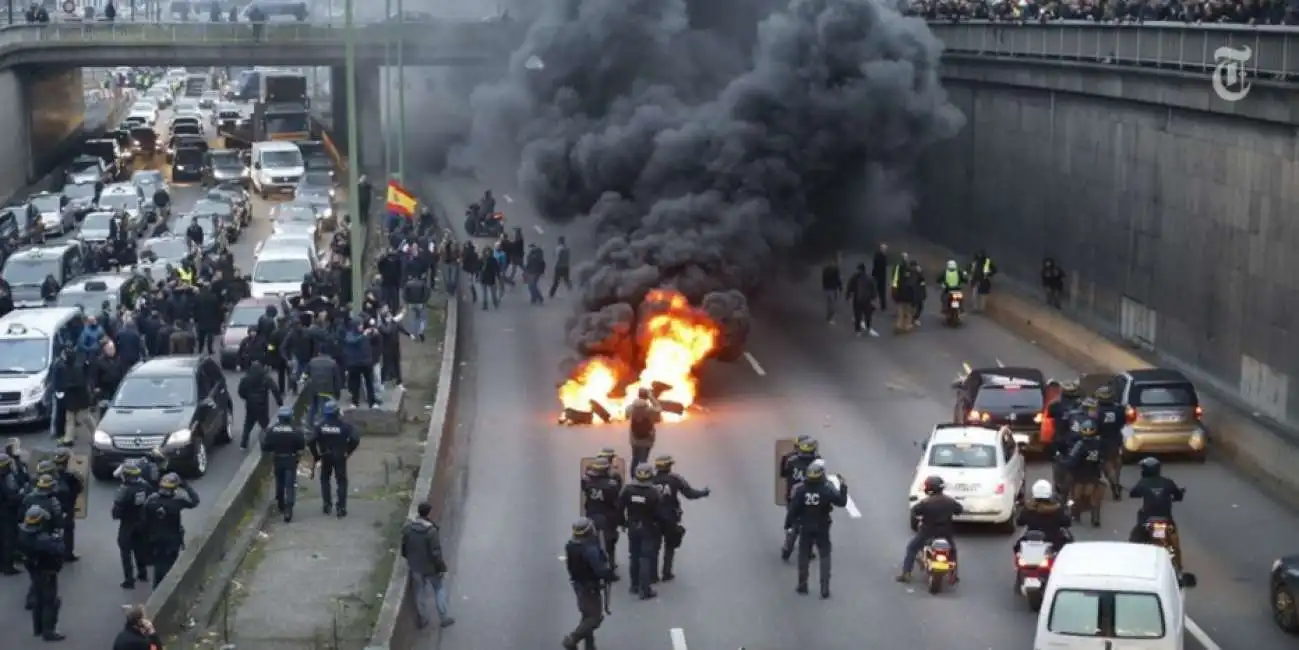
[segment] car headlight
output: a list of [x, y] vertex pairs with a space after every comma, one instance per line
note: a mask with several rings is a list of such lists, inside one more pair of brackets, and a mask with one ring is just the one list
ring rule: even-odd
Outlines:
[[191, 442], [192, 436], [192, 431], [188, 428], [180, 429], [168, 435], [166, 442], [166, 446], [182, 446], [187, 445]]
[[108, 434], [101, 430], [96, 430], [93, 435], [93, 442], [95, 445], [106, 446], [112, 446], [112, 438]]
[[244, 168], [241, 174], [244, 178], [248, 178], [250, 175], [250, 170], [246, 168]]
[[23, 392], [23, 399], [28, 400], [37, 399], [44, 396], [46, 389], [44, 382], [40, 383]]
[[336, 189], [332, 188], [329, 191], [329, 195], [331, 199], [336, 197]]

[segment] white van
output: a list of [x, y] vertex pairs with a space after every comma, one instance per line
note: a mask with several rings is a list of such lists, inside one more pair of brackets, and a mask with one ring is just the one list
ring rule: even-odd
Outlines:
[[13, 310], [0, 319], [0, 418], [0, 424], [29, 423], [48, 420], [51, 412], [53, 388], [48, 371], [62, 345], [73, 344], [83, 325], [83, 312], [74, 306]]
[[[1183, 650], [1185, 603], [1178, 577], [1167, 550], [1157, 546], [1122, 542], [1075, 542], [1066, 545], [1056, 558], [1051, 571], [1039, 616], [1033, 647], [1037, 650], [1096, 650], [1102, 646], [1136, 650]], [[1188, 578], [1187, 587], [1195, 582]]]
[[317, 264], [310, 250], [305, 247], [263, 248], [257, 256], [252, 272], [251, 295], [255, 298], [264, 298], [272, 296], [280, 296], [284, 297], [301, 294], [301, 285], [305, 276], [311, 273], [317, 268]]
[[252, 182], [256, 191], [263, 199], [268, 198], [271, 193], [282, 192], [293, 192], [305, 171], [305, 163], [299, 147], [290, 142], [269, 141], [253, 143], [251, 151], [252, 173]]

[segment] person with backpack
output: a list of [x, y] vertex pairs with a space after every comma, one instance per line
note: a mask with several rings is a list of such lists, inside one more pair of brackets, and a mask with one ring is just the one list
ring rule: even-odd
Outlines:
[[657, 423], [661, 420], [662, 408], [658, 401], [647, 388], [640, 388], [636, 399], [627, 407], [626, 411], [630, 432], [630, 442], [632, 450], [630, 467], [634, 468], [648, 462], [651, 454], [655, 439]]

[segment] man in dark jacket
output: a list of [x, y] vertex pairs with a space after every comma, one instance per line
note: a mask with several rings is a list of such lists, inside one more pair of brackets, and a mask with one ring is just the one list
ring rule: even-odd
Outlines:
[[481, 253], [481, 265], [478, 272], [478, 278], [483, 290], [483, 310], [488, 310], [490, 301], [492, 307], [499, 309], [501, 289], [500, 284], [502, 279], [502, 270], [498, 260], [490, 246], [483, 246]]
[[302, 391], [312, 399], [309, 405], [307, 422], [312, 425], [318, 422], [321, 408], [326, 401], [341, 397], [343, 386], [341, 371], [337, 362], [322, 349], [318, 349], [315, 356], [307, 363], [304, 370], [305, 382]]
[[546, 269], [546, 264], [543, 251], [535, 242], [529, 245], [523, 265], [524, 279], [530, 295], [530, 303], [536, 305], [543, 304], [544, 300], [543, 295], [539, 287], [539, 283]]
[[424, 628], [429, 624], [428, 600], [433, 599], [440, 619], [440, 627], [448, 627], [456, 621], [448, 615], [449, 599], [443, 579], [448, 568], [445, 562], [439, 536], [439, 527], [429, 519], [433, 508], [427, 503], [420, 503], [417, 509], [418, 517], [408, 522], [403, 531], [401, 545], [401, 555], [407, 560], [411, 584], [414, 590], [418, 628]]
[[423, 341], [428, 322], [427, 311], [427, 306], [430, 296], [430, 292], [427, 282], [418, 277], [412, 277], [406, 281], [403, 291], [403, 298], [413, 326], [413, 332], [419, 340]]
[[867, 333], [872, 336], [879, 336], [872, 326], [872, 319], [874, 308], [874, 304], [877, 298], [875, 282], [873, 278], [867, 275], [865, 265], [858, 263], [855, 273], [850, 277], [845, 292], [846, 297], [852, 308], [854, 329], [856, 335], [860, 336]]
[[87, 371], [87, 361], [84, 355], [74, 349], [65, 349], [53, 368], [55, 395], [58, 403], [64, 414], [64, 427], [71, 426], [60, 439], [61, 445], [70, 446], [75, 445], [77, 430], [83, 428], [87, 430], [89, 435], [93, 434], [97, 425], [90, 413], [91, 402], [90, 383]]
[[146, 354], [143, 338], [133, 316], [125, 320], [117, 333], [116, 346], [118, 356], [125, 367], [130, 368], [145, 358]]
[[874, 282], [879, 303], [879, 308], [882, 312], [887, 310], [887, 297], [889, 282], [888, 275], [889, 265], [888, 245], [881, 242], [872, 259], [871, 276]]
[[210, 286], [205, 283], [200, 286], [194, 300], [192, 308], [196, 328], [197, 352], [210, 355], [214, 354], [213, 341], [220, 330], [222, 322], [222, 306], [220, 298], [212, 291]]
[[370, 338], [371, 332], [358, 323], [344, 336], [343, 351], [347, 374], [348, 387], [353, 408], [359, 407], [362, 387], [364, 385], [368, 405], [372, 408], [378, 405], [379, 401], [376, 394], [373, 372], [374, 359]]
[[250, 364], [248, 371], [240, 381], [237, 391], [239, 396], [245, 401], [245, 414], [240, 441], [240, 449], [247, 450], [252, 430], [255, 425], [259, 425], [264, 432], [270, 424], [270, 398], [274, 398], [277, 408], [283, 405], [283, 396], [277, 384], [273, 381], [260, 361], [255, 361]]
[[162, 642], [152, 623], [147, 617], [143, 607], [138, 605], [130, 608], [127, 613], [124, 629], [119, 632], [113, 643], [112, 650], [155, 650], [163, 648]]
[[188, 355], [196, 353], [197, 344], [195, 335], [190, 331], [185, 322], [181, 320], [177, 320], [174, 324], [174, 328], [169, 337], [168, 348], [168, 354], [173, 355]]

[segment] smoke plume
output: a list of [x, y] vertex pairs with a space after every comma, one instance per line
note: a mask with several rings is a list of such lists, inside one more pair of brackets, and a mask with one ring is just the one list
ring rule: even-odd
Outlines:
[[592, 260], [577, 271], [582, 288], [579, 312], [570, 322], [569, 341], [581, 355], [608, 354], [625, 359], [634, 346], [635, 324], [654, 306], [642, 304], [651, 288], [676, 288], [720, 323], [724, 332], [723, 359], [740, 354], [750, 321], [746, 297], [761, 289], [786, 262], [851, 230], [828, 205], [846, 184], [867, 186], [882, 199], [854, 218], [869, 221], [905, 218], [907, 188], [900, 185], [920, 152], [929, 144], [955, 134], [964, 122], [939, 83], [940, 44], [920, 19], [904, 17], [884, 0], [792, 0], [772, 10], [770, 0], [550, 0], [532, 13], [530, 27], [503, 80], [477, 88], [471, 99], [473, 123], [464, 151], [480, 169], [500, 160], [517, 160], [517, 183], [544, 217], [555, 221], [587, 216], [602, 244]]

